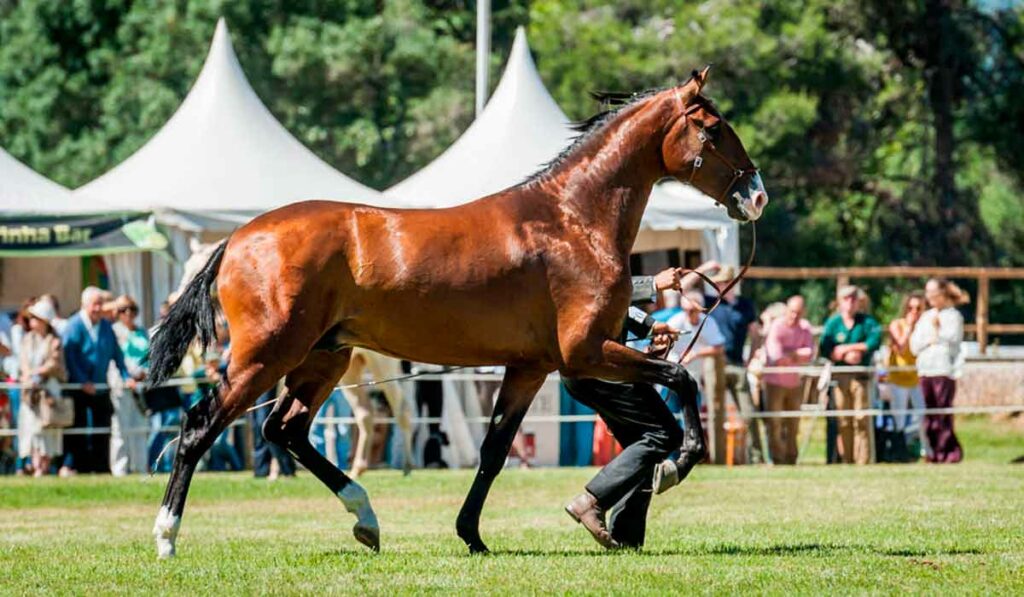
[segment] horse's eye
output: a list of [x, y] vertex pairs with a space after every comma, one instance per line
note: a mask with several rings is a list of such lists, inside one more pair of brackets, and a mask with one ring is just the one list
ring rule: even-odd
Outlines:
[[721, 127], [719, 121], [705, 128], [711, 139], [717, 141], [720, 134]]

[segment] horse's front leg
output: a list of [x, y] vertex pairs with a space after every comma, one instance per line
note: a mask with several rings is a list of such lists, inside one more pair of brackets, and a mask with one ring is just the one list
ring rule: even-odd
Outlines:
[[486, 436], [481, 447], [479, 469], [457, 518], [457, 534], [467, 545], [472, 553], [485, 553], [489, 551], [479, 535], [479, 524], [482, 508], [494, 479], [501, 471], [516, 433], [534, 397], [546, 378], [547, 372], [509, 367], [506, 371]]

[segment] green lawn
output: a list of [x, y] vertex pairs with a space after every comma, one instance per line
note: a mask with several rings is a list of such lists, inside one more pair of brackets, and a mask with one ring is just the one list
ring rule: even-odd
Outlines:
[[497, 481], [481, 527], [494, 555], [470, 557], [453, 532], [455, 515], [472, 475], [470, 471], [417, 471], [408, 479], [392, 473], [371, 473], [365, 480], [383, 524], [382, 553], [374, 555], [355, 543], [350, 533], [351, 519], [338, 502], [307, 473], [296, 480], [269, 483], [234, 474], [199, 474], [195, 481], [174, 561], [156, 561], [150, 531], [166, 478], [0, 479], [0, 593], [157, 593], [214, 594], [358, 592], [362, 593], [459, 592], [741, 593], [906, 592], [1024, 594], [1024, 465], [1006, 464], [1024, 453], [1022, 433], [975, 418], [959, 426], [970, 460], [958, 466], [882, 465], [868, 467], [724, 468], [701, 466], [683, 486], [654, 500], [646, 549], [640, 553], [605, 553], [560, 510], [594, 472], [586, 469], [508, 470]]

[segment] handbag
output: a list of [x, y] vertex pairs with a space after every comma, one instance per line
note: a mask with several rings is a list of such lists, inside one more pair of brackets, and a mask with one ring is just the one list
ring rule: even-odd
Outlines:
[[51, 378], [45, 385], [42, 390], [36, 390], [43, 394], [40, 401], [39, 412], [41, 427], [45, 429], [66, 428], [71, 427], [74, 422], [74, 404], [72, 398], [61, 396], [58, 381]]

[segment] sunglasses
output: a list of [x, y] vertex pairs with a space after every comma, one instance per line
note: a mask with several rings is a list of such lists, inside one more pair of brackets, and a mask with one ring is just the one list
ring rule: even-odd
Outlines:
[[135, 307], [123, 307], [117, 310], [118, 314], [131, 313], [137, 313], [139, 308]]

